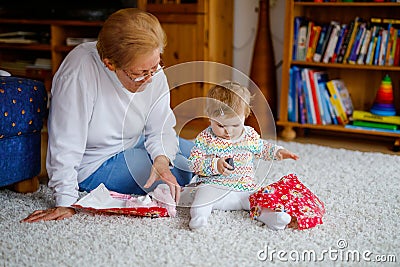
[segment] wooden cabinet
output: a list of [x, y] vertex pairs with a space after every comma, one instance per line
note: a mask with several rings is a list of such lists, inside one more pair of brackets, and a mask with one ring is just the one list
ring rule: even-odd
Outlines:
[[[163, 61], [167, 68], [176, 64], [195, 61], [209, 61], [221, 63], [231, 66], [233, 55], [233, 0], [206, 0], [188, 1], [180, 0], [170, 1], [138, 0], [138, 7], [155, 15], [159, 20], [167, 36], [167, 46], [162, 56]], [[202, 82], [192, 83], [171, 88], [171, 106], [174, 108], [183, 103], [189, 99], [205, 96], [210, 85]], [[191, 122], [196, 124], [196, 129], [203, 129], [208, 125], [208, 121], [200, 118], [192, 118], [193, 111], [185, 112], [185, 108], [194, 108], [193, 106], [187, 105], [181, 105], [181, 109], [176, 113], [178, 124]], [[196, 107], [200, 109], [203, 107]]]
[[[50, 92], [51, 86], [52, 78], [67, 53], [73, 49], [74, 45], [67, 45], [67, 38], [97, 38], [97, 35], [103, 22], [99, 21], [50, 20], [36, 20], [4, 19], [0, 19], [0, 33], [24, 32], [29, 33], [34, 33], [36, 36], [28, 36], [34, 41], [26, 40], [12, 40], [0, 42], [0, 69], [8, 71], [13, 75], [41, 80], [45, 83], [46, 89]], [[38, 177], [46, 177], [47, 175], [45, 164], [47, 145], [47, 126], [45, 122], [42, 132], [41, 159], [41, 172]], [[36, 59], [44, 59], [51, 66], [35, 66]]]
[[[163, 62], [167, 68], [180, 63], [199, 61], [211, 61], [232, 66], [233, 50], [233, 0], [195, 0], [187, 1], [181, 0], [167, 1], [137, 0], [137, 7], [155, 15], [160, 21], [167, 36], [167, 46], [162, 56]], [[8, 70], [14, 75], [40, 79], [44, 81], [48, 90], [50, 90], [52, 77], [67, 54], [73, 47], [66, 44], [67, 38], [96, 38], [103, 21], [46, 20], [0, 19], [0, 33], [13, 32], [34, 32], [41, 36], [35, 43], [6, 43], [0, 42], [0, 69]], [[205, 96], [208, 88], [212, 85], [202, 82], [196, 82], [173, 87], [171, 91], [171, 106], [174, 108], [189, 99]], [[201, 129], [207, 126], [208, 121], [200, 118], [193, 118], [193, 112], [186, 112], [184, 107], [176, 114], [179, 120], [185, 124], [193, 119], [197, 123], [196, 128]], [[33, 65], [37, 57], [51, 60], [51, 70], [37, 69], [33, 72], [26, 68], [26, 65]], [[187, 105], [186, 108], [194, 108]]]
[[165, 64], [170, 66], [183, 62], [199, 60], [206, 60], [229, 64], [232, 62], [233, 18], [233, 0], [198, 0], [191, 3], [143, 4], [142, 8], [156, 16], [160, 21], [167, 35], [168, 43], [163, 57]]
[[[27, 40], [18, 40], [7, 42], [7, 40], [0, 41], [0, 68], [8, 71], [14, 75], [38, 79], [44, 81], [48, 90], [50, 90], [52, 77], [66, 55], [74, 46], [72, 45], [67, 45], [67, 38], [97, 38], [97, 35], [103, 22], [99, 21], [50, 20], [35, 20], [13, 19], [0, 19], [0, 33], [24, 32], [36, 35], [34, 36], [28, 36]], [[43, 66], [35, 66], [35, 59], [46, 59], [51, 63], [50, 70]]]
[[276, 125], [283, 126], [282, 137], [289, 139], [293, 139], [297, 135], [293, 128], [300, 130], [307, 129], [313, 129], [324, 130], [332, 132], [341, 132], [359, 135], [383, 136], [400, 140], [400, 134], [361, 130], [350, 129], [337, 125], [325, 125], [303, 124], [288, 121], [288, 91], [290, 79], [289, 72], [291, 66], [296, 66], [310, 68], [320, 68], [327, 71], [330, 79], [334, 79], [338, 78], [343, 79], [350, 93], [353, 103], [355, 109], [369, 111], [372, 105], [381, 82], [385, 75], [389, 74], [392, 79], [393, 89], [399, 91], [400, 89], [400, 66], [394, 66], [360, 65], [356, 64], [320, 63], [292, 60], [292, 56], [294, 28], [294, 18], [297, 16], [304, 16], [318, 23], [329, 23], [332, 21], [348, 24], [357, 16], [366, 20], [373, 18], [383, 18], [400, 19], [400, 3], [384, 2], [323, 2], [319, 3], [313, 2], [296, 2], [292, 0], [286, 0], [285, 39], [282, 72], [282, 81], [280, 105], [280, 118]]

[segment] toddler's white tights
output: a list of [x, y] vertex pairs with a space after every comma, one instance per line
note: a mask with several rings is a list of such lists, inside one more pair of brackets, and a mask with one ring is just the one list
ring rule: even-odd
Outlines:
[[[190, 229], [197, 229], [207, 225], [208, 219], [211, 214], [212, 210], [249, 210], [250, 208], [249, 197], [251, 193], [247, 192], [241, 192], [231, 191], [211, 185], [200, 185], [197, 190], [195, 197], [190, 210], [191, 219], [189, 225]], [[260, 216], [256, 218], [265, 224], [270, 228], [276, 230], [284, 229], [291, 220], [291, 216], [284, 212], [278, 212], [268, 209], [262, 209]]]

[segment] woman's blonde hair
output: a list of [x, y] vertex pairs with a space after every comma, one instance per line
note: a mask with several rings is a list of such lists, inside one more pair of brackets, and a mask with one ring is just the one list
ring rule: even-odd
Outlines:
[[246, 118], [250, 115], [251, 111], [250, 101], [252, 97], [250, 91], [245, 87], [236, 82], [230, 81], [225, 81], [217, 85], [216, 85], [210, 89], [207, 96], [206, 107], [206, 114], [210, 117], [229, 116], [227, 117], [235, 116], [243, 112]]
[[138, 56], [153, 52], [156, 48], [160, 49], [160, 53], [162, 53], [166, 45], [166, 35], [157, 18], [153, 15], [135, 8], [125, 8], [117, 11], [109, 16], [99, 33], [98, 37], [97, 48], [99, 55], [103, 61], [106, 57], [115, 68], [129, 68]]

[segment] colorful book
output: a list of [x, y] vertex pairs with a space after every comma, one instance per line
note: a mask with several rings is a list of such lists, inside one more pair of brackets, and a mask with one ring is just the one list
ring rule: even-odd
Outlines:
[[330, 100], [335, 110], [335, 114], [337, 115], [337, 119], [339, 123], [339, 124], [344, 125], [347, 123], [348, 123], [348, 118], [346, 113], [341, 105], [339, 97], [333, 84], [334, 83], [328, 82], [327, 81], [326, 85], [328, 89], [330, 96]]
[[369, 65], [370, 65], [371, 59], [371, 55], [373, 58], [374, 44], [377, 39], [376, 40], [376, 35], [379, 29], [379, 26], [375, 25], [372, 28], [371, 32], [370, 43], [369, 41], [367, 52], [365, 56], [364, 63], [364, 64]]
[[330, 27], [326, 24], [325, 24], [321, 26], [321, 30], [318, 41], [317, 46], [315, 52], [313, 56], [313, 61], [316, 62], [320, 62], [322, 56], [322, 52], [323, 46], [327, 33], [328, 27]]
[[343, 24], [339, 33], [338, 39], [334, 52], [330, 61], [330, 62], [335, 63], [337, 62], [337, 58], [340, 52], [340, 50], [343, 44], [344, 40], [345, 37], [348, 30], [347, 25], [345, 24]]
[[344, 126], [346, 127], [345, 128], [349, 129], [362, 130], [369, 131], [384, 132], [389, 133], [400, 134], [400, 130], [392, 130], [388, 129], [376, 128], [360, 126], [350, 125], [352, 124], [348, 124]]
[[339, 51], [336, 62], [339, 63], [343, 63], [344, 57], [348, 47], [350, 41], [351, 35], [354, 29], [355, 22], [353, 21], [351, 21], [349, 25], [347, 27], [348, 29], [344, 37], [343, 43]]
[[385, 65], [388, 66], [390, 66], [390, 62], [392, 61], [392, 49], [394, 41], [395, 28], [391, 25], [388, 31], [388, 41], [386, 51]]
[[297, 44], [296, 60], [303, 61], [301, 60], [305, 60], [306, 56], [306, 49], [307, 51], [306, 43], [307, 39], [308, 21], [306, 20], [304, 20], [301, 25], [299, 29]]
[[[384, 18], [382, 22], [385, 23], [395, 24], [400, 25], [400, 21], [399, 19], [385, 18]], [[396, 1], [391, 1], [394, 2]], [[397, 2], [399, 2], [398, 0]]]
[[327, 29], [326, 35], [323, 42], [321, 51], [321, 55], [318, 62], [322, 62], [323, 58], [325, 54], [325, 52], [328, 46], [329, 41], [331, 37], [332, 32], [334, 28], [334, 26], [336, 22], [333, 21], [332, 20]]
[[331, 22], [332, 28], [332, 29], [324, 54], [322, 61], [322, 62], [326, 63], [330, 62], [330, 60], [332, 57], [334, 53], [335, 47], [338, 40], [338, 38], [340, 31], [340, 27], [341, 29], [339, 22], [333, 21]]
[[307, 67], [301, 70], [304, 91], [305, 93], [305, 100], [307, 112], [307, 122], [311, 124], [316, 124], [316, 116], [315, 112], [313, 99], [310, 82], [309, 76]]
[[398, 130], [398, 128], [399, 126], [394, 124], [390, 124], [374, 122], [364, 121], [358, 120], [356, 120], [352, 122], [353, 125], [358, 126], [368, 127], [377, 128], [387, 129], [394, 130]]
[[398, 29], [394, 29], [393, 34], [393, 42], [392, 47], [390, 53], [389, 62], [389, 66], [393, 66], [394, 64], [395, 55], [396, 51], [397, 43], [399, 41], [398, 38]]
[[298, 16], [294, 18], [294, 32], [293, 41], [292, 58], [294, 60], [296, 60], [297, 55], [297, 51], [298, 35], [300, 28], [304, 19], [303, 17]]
[[297, 104], [298, 102], [296, 86], [297, 81], [296, 80], [296, 73], [298, 70], [299, 72], [298, 67], [294, 66], [289, 69], [289, 74], [290, 80], [289, 84], [288, 101], [288, 121], [295, 122], [299, 121], [298, 120], [298, 116], [297, 115], [298, 109]]
[[313, 109], [314, 107], [316, 121], [315, 124], [319, 124], [319, 125], [323, 124], [322, 119], [323, 114], [322, 113], [321, 115], [322, 111], [320, 107], [320, 101], [321, 101], [319, 96], [318, 83], [316, 79], [315, 75], [318, 71], [319, 70], [309, 69], [308, 68], [308, 72], [309, 78], [311, 91], [313, 102]]
[[314, 26], [314, 22], [310, 20], [308, 21], [307, 32], [306, 42], [305, 44], [306, 48], [304, 58], [304, 60], [306, 60], [308, 51], [309, 46], [310, 47], [312, 40], [314, 36], [313, 28]]
[[367, 121], [384, 123], [400, 125], [400, 116], [382, 116], [376, 115], [366, 111], [356, 110], [354, 110], [352, 116], [353, 120], [360, 120]]
[[382, 32], [381, 44], [378, 59], [378, 63], [377, 65], [381, 66], [385, 65], [386, 52], [388, 39], [388, 30], [386, 29], [385, 28]]
[[361, 19], [358, 17], [356, 17], [354, 21], [354, 26], [351, 33], [349, 41], [345, 54], [344, 53], [343, 63], [347, 63], [353, 46], [353, 44], [355, 40], [359, 27], [360, 23], [361, 23]]
[[[358, 44], [354, 58], [353, 58], [355, 63], [357, 63], [357, 59], [358, 59], [361, 53], [362, 47], [363, 49], [364, 42], [366, 42], [366, 35], [369, 34], [370, 34], [371, 29], [371, 25], [369, 23], [365, 23], [365, 28], [364, 26], [363, 31], [361, 37], [361, 38]], [[365, 47], [365, 51], [366, 53], [366, 49]], [[368, 39], [367, 42], [369, 41]]]
[[331, 82], [333, 82], [339, 95], [340, 100], [343, 107], [347, 116], [351, 116], [354, 110], [354, 109], [351, 97], [349, 92], [343, 80], [339, 79], [335, 79], [337, 80], [331, 80]]
[[362, 44], [359, 55], [358, 54], [357, 63], [361, 65], [365, 63], [365, 61], [368, 50], [369, 45], [371, 40], [371, 36], [373, 29], [367, 29]]
[[394, 57], [394, 61], [393, 66], [399, 66], [400, 60], [400, 30], [396, 31], [398, 32], [397, 39], [396, 47]]
[[365, 64], [370, 65], [374, 64], [373, 63], [374, 56], [375, 50], [377, 43], [378, 38], [375, 34], [375, 36], [373, 36], [368, 50], [367, 56], [365, 62]]
[[310, 62], [314, 61], [312, 60], [314, 53], [315, 53], [319, 38], [321, 31], [321, 26], [317, 25], [314, 25], [312, 31], [312, 35], [310, 38], [310, 43], [307, 52], [306, 57], [306, 61]]
[[326, 83], [328, 89], [331, 97], [331, 101], [335, 108], [337, 112], [338, 116], [338, 120], [341, 124], [345, 125], [344, 124], [348, 123], [348, 116], [350, 116], [351, 115], [353, 111], [353, 107], [351, 99], [348, 91], [343, 81], [344, 80], [336, 79], [334, 80], [330, 80], [330, 81]]
[[381, 45], [382, 39], [382, 32], [385, 30], [381, 28], [378, 33], [376, 45], [374, 53], [373, 62], [372, 60], [372, 65], [378, 65], [378, 63], [380, 52]]
[[328, 114], [330, 118], [327, 118], [327, 123], [329, 123], [329, 122], [336, 125], [338, 124], [336, 111], [335, 110], [330, 100], [330, 96], [328, 90], [326, 86], [326, 83], [322, 83], [324, 84], [320, 84], [320, 90], [324, 100], [326, 106], [328, 111]]
[[348, 63], [352, 64], [356, 64], [356, 61], [359, 54], [361, 45], [365, 35], [366, 29], [366, 23], [364, 22], [360, 24], [355, 40], [352, 48], [348, 59]]
[[314, 74], [314, 80], [316, 81], [317, 93], [318, 100], [320, 111], [321, 116], [322, 124], [332, 124], [332, 120], [328, 104], [330, 103], [329, 98], [329, 94], [327, 100], [326, 97], [326, 90], [327, 90], [325, 85], [328, 80], [328, 76], [327, 72], [323, 71], [315, 71]]
[[298, 94], [298, 105], [299, 111], [298, 109], [299, 118], [299, 122], [302, 124], [306, 124], [307, 122], [307, 111], [305, 95], [304, 84], [301, 77], [301, 71], [300, 71], [295, 75], [297, 75], [296, 80], [297, 80], [297, 84], [296, 86]]

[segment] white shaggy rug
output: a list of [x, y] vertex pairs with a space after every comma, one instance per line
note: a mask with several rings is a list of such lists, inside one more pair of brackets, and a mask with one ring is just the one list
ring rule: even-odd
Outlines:
[[[375, 153], [366, 153], [305, 144], [278, 142], [282, 145], [299, 154], [300, 158], [297, 162], [290, 160], [273, 163], [266, 182], [270, 183], [291, 172], [295, 172], [299, 177], [325, 204], [327, 210], [323, 225], [303, 231], [288, 229], [281, 231], [273, 231], [258, 222], [250, 220], [248, 212], [242, 211], [215, 211], [210, 218], [209, 225], [205, 231], [192, 232], [188, 227], [189, 213], [187, 208], [178, 208], [178, 217], [153, 219], [111, 215], [94, 215], [79, 213], [70, 219], [29, 224], [18, 222], [34, 210], [51, 207], [53, 203], [49, 189], [42, 184], [38, 192], [24, 195], [5, 190], [0, 190], [0, 266], [220, 266], [266, 266], [272, 264], [282, 265], [319, 266], [323, 265], [332, 266], [382, 266], [381, 261], [394, 267], [400, 263], [400, 194], [400, 156]], [[264, 166], [264, 170], [259, 169], [258, 175], [268, 169]]]

